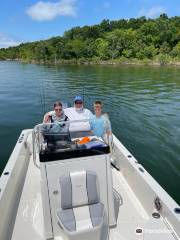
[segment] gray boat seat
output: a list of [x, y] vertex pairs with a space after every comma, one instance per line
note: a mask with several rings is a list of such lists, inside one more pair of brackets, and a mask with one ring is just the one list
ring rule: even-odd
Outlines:
[[98, 181], [96, 173], [93, 171], [83, 171], [79, 172], [72, 172], [68, 175], [60, 177], [61, 199], [61, 208], [57, 212], [58, 223], [62, 228], [65, 232], [69, 239], [89, 239], [101, 239], [100, 234], [103, 223], [104, 217], [104, 205], [99, 201], [98, 186]]

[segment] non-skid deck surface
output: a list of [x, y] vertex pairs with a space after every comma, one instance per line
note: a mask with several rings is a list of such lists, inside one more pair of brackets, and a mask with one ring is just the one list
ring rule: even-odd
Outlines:
[[[110, 240], [173, 240], [175, 239], [168, 228], [163, 219], [164, 218], [155, 219], [152, 217], [148, 216], [145, 210], [136, 197], [134, 193], [128, 185], [123, 176], [122, 173], [114, 169], [113, 170], [113, 182], [115, 190], [120, 194], [121, 201], [119, 205], [118, 217], [117, 222], [117, 227], [110, 230]], [[136, 231], [137, 228], [141, 228], [143, 230], [142, 234], [137, 234]]]
[[35, 167], [32, 157], [31, 157], [24, 186], [17, 214], [16, 220], [12, 237], [12, 240], [42, 240], [44, 239], [43, 232], [43, 220], [42, 201], [41, 197], [40, 180], [40, 171], [39, 169]]
[[[115, 196], [115, 200], [117, 220], [117, 227], [110, 229], [110, 240], [174, 240], [174, 239], [164, 222], [162, 218], [157, 220], [150, 217], [147, 214], [133, 192], [129, 187], [121, 173], [114, 169], [112, 170], [113, 176], [113, 180]], [[40, 183], [40, 170], [35, 167], [31, 158], [25, 182], [19, 206], [13, 233], [12, 240], [45, 240], [43, 233], [43, 214], [41, 194]], [[137, 235], [135, 232], [137, 228], [143, 228], [143, 234]], [[58, 237], [57, 240], [63, 240], [63, 237]]]

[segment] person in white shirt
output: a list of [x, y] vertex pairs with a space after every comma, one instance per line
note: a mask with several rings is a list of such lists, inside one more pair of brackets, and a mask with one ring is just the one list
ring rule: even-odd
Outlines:
[[[64, 109], [64, 112], [66, 116], [67, 116], [70, 121], [78, 121], [80, 122], [72, 123], [70, 125], [70, 130], [73, 131], [89, 131], [90, 129], [89, 121], [88, 120], [92, 117], [92, 115], [91, 111], [83, 107], [83, 100], [81, 96], [76, 96], [74, 99], [74, 107], [72, 107]], [[86, 119], [87, 121], [85, 121]]]

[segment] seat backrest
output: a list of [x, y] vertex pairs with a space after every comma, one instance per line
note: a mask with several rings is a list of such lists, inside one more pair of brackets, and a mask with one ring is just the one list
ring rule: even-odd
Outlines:
[[80, 206], [94, 204], [99, 202], [98, 189], [97, 174], [93, 171], [81, 171], [79, 172], [70, 172], [70, 174], [62, 176], [60, 179], [61, 195], [61, 208], [64, 209], [69, 209], [74, 207], [78, 207]]

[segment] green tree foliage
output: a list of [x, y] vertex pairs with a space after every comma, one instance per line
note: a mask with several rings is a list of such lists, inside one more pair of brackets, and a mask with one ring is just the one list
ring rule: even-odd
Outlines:
[[102, 60], [106, 60], [109, 59], [108, 52], [108, 48], [109, 44], [107, 40], [100, 38], [98, 38], [95, 42], [97, 56]]
[[177, 57], [180, 58], [180, 42], [178, 43], [177, 44], [173, 49], [171, 53], [171, 54], [173, 57]]
[[116, 21], [112, 21], [105, 19], [99, 24], [91, 26], [75, 27], [65, 32], [62, 37], [54, 37], [47, 40], [21, 44], [16, 47], [10, 47], [6, 49], [0, 49], [0, 60], [13, 59], [21, 59], [26, 61], [47, 62], [57, 62], [63, 60], [69, 60], [73, 59], [80, 60], [89, 60], [93, 59], [108, 60], [121, 58], [153, 59], [160, 59], [160, 61], [165, 62], [168, 58], [180, 59], [180, 17], [175, 17], [169, 18], [165, 13], [154, 19], [148, 19], [145, 17], [127, 19], [121, 19]]

